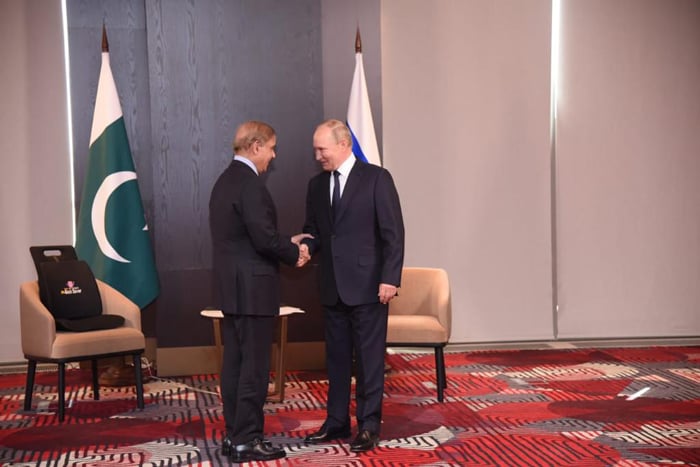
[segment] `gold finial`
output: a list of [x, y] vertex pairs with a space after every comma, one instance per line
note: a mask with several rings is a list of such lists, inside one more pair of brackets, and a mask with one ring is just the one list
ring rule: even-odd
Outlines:
[[103, 21], [102, 40], [102, 52], [109, 52], [109, 48], [107, 36], [106, 29], [104, 22]]
[[355, 43], [355, 52], [357, 53], [361, 53], [362, 51], [362, 46], [360, 33], [359, 26], [357, 28]]

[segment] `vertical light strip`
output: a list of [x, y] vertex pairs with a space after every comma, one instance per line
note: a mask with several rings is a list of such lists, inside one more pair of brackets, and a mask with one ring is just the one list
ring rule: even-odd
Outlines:
[[551, 231], [552, 287], [552, 330], [554, 338], [558, 339], [558, 314], [559, 310], [558, 287], [557, 223], [557, 184], [556, 135], [559, 79], [560, 55], [560, 18], [561, 0], [552, 0], [551, 53], [550, 86], [550, 203]]
[[561, 0], [552, 0], [552, 13], [551, 62], [551, 116], [554, 129], [557, 117], [557, 102], [559, 85], [560, 57], [560, 38], [561, 16]]
[[67, 106], [68, 138], [69, 164], [70, 168], [71, 211], [72, 215], [71, 219], [72, 239], [72, 244], [75, 245], [76, 239], [75, 185], [74, 170], [74, 159], [72, 123], [72, 105], [70, 71], [69, 46], [67, 19], [67, 11], [66, 0], [61, 0], [62, 19], [64, 58], [66, 90]]

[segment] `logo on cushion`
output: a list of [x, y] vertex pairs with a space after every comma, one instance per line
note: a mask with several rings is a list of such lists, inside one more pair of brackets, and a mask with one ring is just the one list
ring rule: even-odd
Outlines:
[[80, 287], [76, 286], [74, 281], [69, 281], [66, 283], [66, 287], [61, 290], [61, 295], [67, 295], [78, 294], [82, 293], [82, 289]]

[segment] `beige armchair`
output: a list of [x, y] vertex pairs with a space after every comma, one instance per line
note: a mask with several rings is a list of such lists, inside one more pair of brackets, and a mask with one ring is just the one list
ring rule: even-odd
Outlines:
[[398, 296], [390, 301], [389, 310], [387, 340], [387, 347], [434, 347], [438, 401], [443, 403], [446, 378], [443, 349], [449, 340], [451, 331], [451, 297], [448, 277], [445, 270], [432, 268], [404, 267], [402, 273], [401, 286]]
[[24, 411], [30, 411], [31, 407], [36, 367], [38, 362], [58, 364], [58, 421], [64, 421], [65, 406], [65, 363], [90, 360], [92, 364], [92, 378], [94, 399], [99, 401], [99, 391], [97, 362], [99, 358], [106, 358], [129, 355], [133, 356], [137, 402], [139, 410], [144, 407], [141, 359], [145, 346], [145, 337], [141, 331], [140, 310], [136, 305], [119, 292], [107, 284], [97, 280], [104, 314], [122, 315], [125, 319], [124, 325], [120, 328], [82, 332], [67, 332], [57, 331], [53, 316], [40, 300], [38, 281], [30, 281], [20, 285], [20, 319], [22, 350], [28, 363], [24, 405]]

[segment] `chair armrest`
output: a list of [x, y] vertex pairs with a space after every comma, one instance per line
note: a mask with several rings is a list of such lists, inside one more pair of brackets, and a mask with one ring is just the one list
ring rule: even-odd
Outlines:
[[102, 302], [103, 314], [119, 315], [124, 317], [125, 321], [125, 326], [141, 330], [141, 313], [139, 307], [125, 296], [115, 289], [106, 283], [96, 279]]
[[437, 318], [440, 323], [447, 331], [448, 341], [451, 334], [452, 311], [451, 308], [451, 295], [449, 282], [449, 278], [446, 271], [440, 268], [436, 273], [434, 288], [431, 292], [431, 297], [434, 309], [437, 310]]
[[24, 354], [37, 357], [50, 357], [54, 341], [56, 337], [56, 326], [53, 316], [40, 300], [38, 281], [30, 281], [21, 284], [20, 289], [20, 322], [22, 349]]
[[437, 318], [438, 322], [444, 327], [447, 332], [447, 340], [452, 334], [452, 296], [450, 292], [450, 280], [445, 269], [431, 269], [430, 288], [428, 300], [430, 313]]
[[452, 313], [451, 308], [451, 297], [449, 293], [447, 294], [441, 294], [438, 297], [438, 302], [440, 303], [438, 306], [438, 315], [437, 319], [445, 329], [447, 333], [448, 341], [451, 336]]

